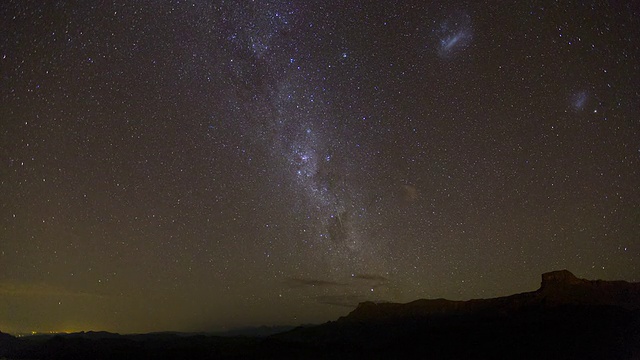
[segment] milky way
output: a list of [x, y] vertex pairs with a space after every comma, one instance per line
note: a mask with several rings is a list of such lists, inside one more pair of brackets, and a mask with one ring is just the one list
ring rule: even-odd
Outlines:
[[[330, 269], [347, 273], [357, 266], [359, 251], [363, 244], [361, 224], [365, 219], [367, 210], [361, 199], [364, 194], [355, 188], [346, 174], [353, 174], [354, 168], [346, 148], [346, 135], [339, 130], [342, 119], [334, 117], [332, 105], [322, 93], [329, 91], [325, 73], [320, 69], [331, 64], [315, 63], [308, 55], [313, 49], [304, 48], [293, 35], [313, 30], [313, 23], [300, 20], [308, 16], [303, 9], [294, 10], [290, 3], [284, 2], [269, 5], [257, 4], [246, 6], [230, 5], [232, 17], [228, 22], [236, 24], [248, 23], [234, 29], [230, 37], [239, 50], [252, 54], [245, 64], [247, 73], [255, 69], [267, 79], [260, 89], [254, 89], [251, 98], [257, 100], [246, 111], [249, 115], [260, 114], [263, 109], [269, 109], [269, 113], [261, 119], [272, 132], [265, 140], [264, 146], [271, 149], [269, 161], [274, 165], [274, 173], [268, 174], [264, 180], [273, 183], [284, 182], [283, 189], [289, 189], [294, 211], [303, 217], [302, 223], [293, 226], [304, 229], [297, 240], [306, 247], [315, 248], [323, 260], [330, 262]], [[341, 58], [347, 57], [347, 53], [340, 53]], [[368, 239], [371, 244], [376, 239]]]

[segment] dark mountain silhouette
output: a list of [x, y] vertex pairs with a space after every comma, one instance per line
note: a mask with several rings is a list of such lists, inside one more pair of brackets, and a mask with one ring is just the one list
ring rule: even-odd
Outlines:
[[0, 332], [0, 358], [19, 359], [144, 359], [148, 358], [161, 359], [187, 358], [191, 359], [248, 358], [313, 358], [317, 359], [350, 358], [516, 359], [640, 359], [640, 284], [621, 281], [592, 281], [577, 278], [567, 270], [543, 274], [541, 287], [535, 291], [498, 298], [452, 301], [443, 299], [419, 300], [404, 304], [363, 302], [347, 316], [322, 325], [301, 327], [285, 332], [265, 337], [195, 335], [168, 333], [122, 335], [100, 332], [91, 332], [54, 336], [50, 338], [16, 338]]
[[550, 308], [565, 305], [578, 306], [611, 306], [629, 310], [640, 310], [640, 284], [621, 281], [591, 281], [577, 278], [570, 271], [562, 270], [543, 274], [541, 286], [537, 291], [490, 299], [477, 299], [466, 301], [452, 301], [444, 299], [426, 300], [424, 299], [405, 304], [363, 302], [346, 317], [340, 319], [339, 322], [360, 321], [379, 321], [387, 319], [397, 319], [444, 315], [505, 315], [533, 307], [545, 307]]
[[5, 358], [5, 357], [18, 351], [18, 342], [16, 338], [8, 334], [0, 332], [0, 359]]
[[212, 335], [224, 337], [265, 337], [291, 330], [295, 328], [294, 326], [261, 326], [257, 327], [246, 327], [229, 330], [223, 332], [219, 332], [211, 334]]
[[69, 338], [81, 338], [93, 340], [109, 339], [113, 339], [121, 337], [121, 335], [117, 333], [113, 333], [104, 331], [86, 331], [88, 332], [81, 331], [83, 332], [66, 334], [65, 336]]
[[403, 355], [431, 358], [509, 358], [532, 359], [544, 358], [619, 359], [640, 358], [640, 284], [621, 281], [594, 281], [579, 279], [567, 270], [543, 273], [541, 287], [536, 291], [496, 298], [464, 301], [452, 301], [444, 299], [418, 300], [404, 304], [363, 302], [349, 314], [335, 321], [314, 327], [302, 328], [275, 336], [282, 340], [313, 344], [327, 349], [342, 348], [354, 357], [364, 354], [382, 357]]

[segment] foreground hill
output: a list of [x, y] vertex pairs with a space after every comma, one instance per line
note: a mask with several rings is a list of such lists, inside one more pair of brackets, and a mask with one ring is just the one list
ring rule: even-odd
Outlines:
[[216, 336], [164, 334], [124, 335], [88, 332], [42, 339], [16, 338], [0, 333], [0, 358], [21, 359], [141, 359], [289, 358], [387, 358], [468, 359], [507, 358], [532, 359], [640, 359], [640, 284], [620, 281], [594, 281], [579, 279], [566, 270], [543, 274], [541, 287], [536, 291], [497, 298], [465, 301], [433, 300], [419, 300], [405, 304], [364, 302], [346, 316], [323, 325], [304, 327], [266, 337], [220, 337]]

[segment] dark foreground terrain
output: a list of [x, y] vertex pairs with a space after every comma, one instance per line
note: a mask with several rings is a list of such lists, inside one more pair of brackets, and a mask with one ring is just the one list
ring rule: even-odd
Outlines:
[[481, 359], [640, 359], [640, 283], [583, 280], [575, 277], [568, 271], [558, 271], [542, 275], [542, 286], [537, 291], [498, 298], [465, 301], [433, 300], [419, 300], [405, 304], [381, 303], [362, 303], [346, 317], [322, 325], [297, 328], [289, 331], [264, 337], [232, 337], [174, 334], [123, 335], [95, 332], [39, 337], [16, 338], [0, 332], [0, 358], [17, 359], [169, 359], [316, 358], [368, 358]]

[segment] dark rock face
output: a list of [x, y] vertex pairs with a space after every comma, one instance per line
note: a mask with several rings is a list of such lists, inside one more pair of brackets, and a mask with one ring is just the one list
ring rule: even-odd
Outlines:
[[609, 306], [613, 306], [623, 308], [629, 310], [640, 310], [640, 283], [630, 283], [623, 281], [608, 281], [596, 280], [594, 281], [576, 278], [573, 274], [566, 270], [562, 270], [543, 274], [541, 288], [536, 292], [536, 296], [540, 299], [544, 299], [547, 305], [558, 305], [569, 304]]
[[583, 280], [577, 278], [577, 277], [567, 270], [559, 270], [561, 271], [556, 271], [542, 274], [542, 278], [541, 289], [549, 287], [558, 286], [564, 286], [574, 284], [579, 284], [587, 281]]

